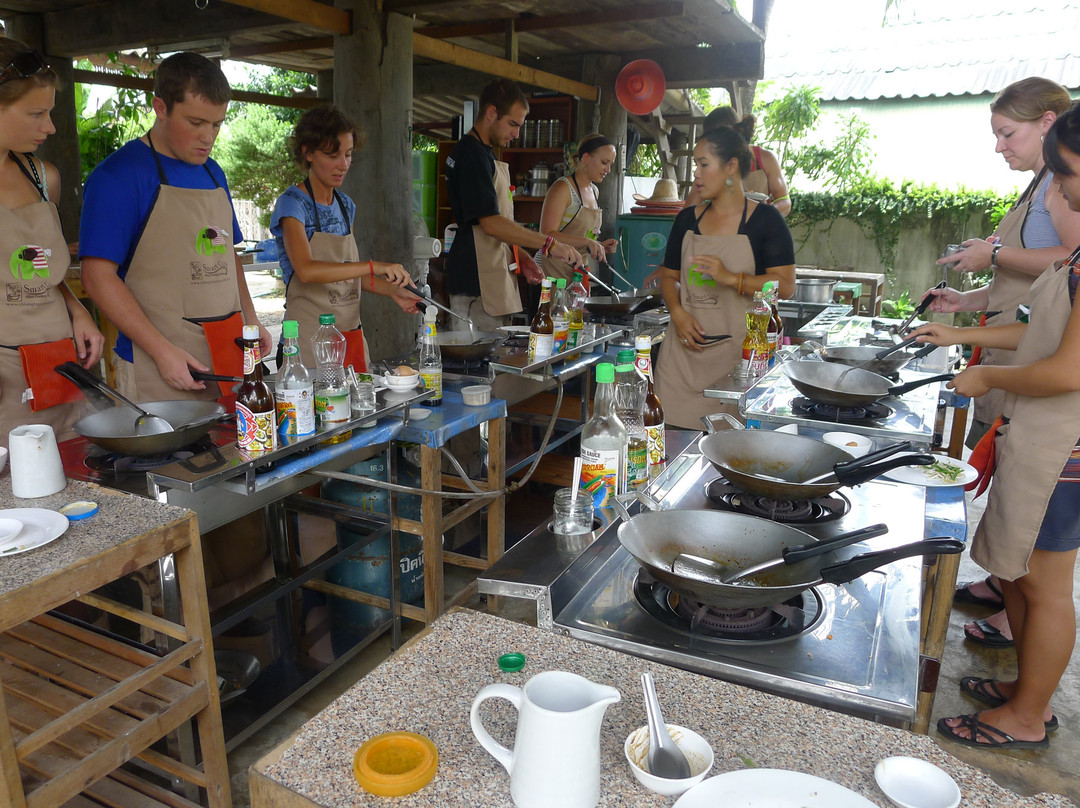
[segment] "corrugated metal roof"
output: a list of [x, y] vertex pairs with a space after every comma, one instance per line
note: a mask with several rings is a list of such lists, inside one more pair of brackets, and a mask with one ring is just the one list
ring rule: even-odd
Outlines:
[[820, 19], [834, 20], [818, 35], [805, 18], [805, 0], [776, 0], [766, 44], [765, 78], [784, 86], [797, 84], [821, 87], [822, 100], [864, 100], [992, 93], [1020, 78], [1039, 75], [1056, 81], [1071, 89], [1080, 88], [1080, 57], [1073, 55], [1080, 32], [1080, 2], [1067, 0], [1034, 0], [1029, 9], [1013, 0], [901, 0], [899, 18], [881, 25], [882, 4], [859, 0], [859, 8], [844, 0], [821, 0], [810, 5], [818, 10]]

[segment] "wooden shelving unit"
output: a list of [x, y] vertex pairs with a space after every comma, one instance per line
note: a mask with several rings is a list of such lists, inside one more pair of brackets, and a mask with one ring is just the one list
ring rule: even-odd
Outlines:
[[[203, 573], [194, 514], [84, 560], [45, 580], [0, 597], [0, 772], [0, 805], [32, 808], [123, 806], [190, 808], [197, 804], [163, 786], [174, 780], [205, 791], [210, 808], [230, 806], [227, 769]], [[77, 596], [171, 555], [181, 587], [183, 625], [92, 594]], [[46, 613], [72, 598], [171, 638], [173, 650], [163, 656]], [[175, 759], [152, 746], [194, 718], [203, 761], [201, 769]]]

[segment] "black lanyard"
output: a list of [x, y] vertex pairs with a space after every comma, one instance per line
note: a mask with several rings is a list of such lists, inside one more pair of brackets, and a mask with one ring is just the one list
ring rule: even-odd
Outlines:
[[[331, 190], [334, 198], [337, 202], [346, 228], [345, 236], [351, 234], [351, 225], [346, 207], [343, 198], [338, 193], [336, 189]], [[304, 181], [304, 185], [315, 206], [315, 230], [321, 234], [322, 230], [319, 215], [319, 204], [315, 198], [309, 178], [305, 177]]]
[[32, 158], [28, 155], [23, 155], [26, 159], [29, 166], [29, 172], [13, 151], [9, 151], [9, 156], [16, 164], [22, 173], [34, 186], [43, 201], [48, 201], [47, 192]]

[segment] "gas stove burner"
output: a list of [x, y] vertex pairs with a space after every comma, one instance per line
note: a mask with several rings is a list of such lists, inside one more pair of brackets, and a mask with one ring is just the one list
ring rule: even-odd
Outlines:
[[633, 592], [637, 601], [650, 615], [671, 627], [699, 640], [723, 644], [760, 645], [788, 641], [811, 631], [824, 617], [825, 611], [821, 595], [813, 587], [780, 604], [746, 610], [726, 610], [703, 604], [657, 580], [643, 567], [638, 573], [633, 584]]
[[781, 501], [742, 491], [721, 476], [705, 485], [705, 494], [708, 500], [722, 509], [765, 518], [782, 523], [801, 524], [831, 521], [842, 517], [849, 512], [851, 505], [847, 498], [838, 493], [810, 500]]
[[804, 397], [797, 397], [792, 400], [791, 405], [793, 414], [818, 420], [844, 424], [857, 424], [868, 423], [885, 419], [893, 413], [892, 408], [880, 403], [875, 403], [863, 406], [853, 407], [840, 407]]
[[110, 451], [97, 446], [91, 446], [84, 459], [85, 466], [89, 469], [111, 475], [118, 478], [128, 474], [142, 473], [153, 470], [177, 461], [190, 458], [212, 448], [214, 443], [206, 436], [189, 446], [171, 453], [159, 455], [138, 457]]

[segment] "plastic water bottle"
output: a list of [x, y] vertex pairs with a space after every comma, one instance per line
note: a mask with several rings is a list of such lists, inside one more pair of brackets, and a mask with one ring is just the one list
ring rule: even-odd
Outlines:
[[424, 313], [424, 332], [419, 359], [419, 371], [424, 387], [430, 392], [423, 402], [429, 406], [440, 406], [443, 402], [443, 369], [440, 349], [437, 340], [436, 313], [434, 308], [430, 307]]
[[615, 398], [617, 414], [627, 430], [626, 467], [624, 493], [644, 486], [649, 480], [647, 447], [648, 439], [643, 417], [643, 413], [647, 389], [647, 382], [634, 366], [635, 352], [632, 348], [619, 351], [615, 373]]
[[312, 372], [301, 364], [298, 342], [298, 322], [286, 319], [282, 324], [283, 364], [278, 371], [276, 382], [276, 401], [278, 432], [289, 437], [315, 433], [314, 396], [314, 378]]
[[344, 366], [346, 339], [336, 327], [334, 314], [319, 314], [320, 327], [312, 338], [313, 351], [317, 364], [315, 387], [315, 410], [320, 429], [325, 431], [348, 421], [351, 416], [351, 402]]
[[596, 366], [597, 391], [594, 398], [593, 413], [582, 429], [580, 442], [581, 446], [582, 469], [579, 483], [583, 494], [591, 496], [596, 507], [606, 507], [621, 489], [624, 470], [622, 459], [627, 440], [627, 429], [616, 413], [614, 391], [615, 368], [611, 363], [601, 363]]

